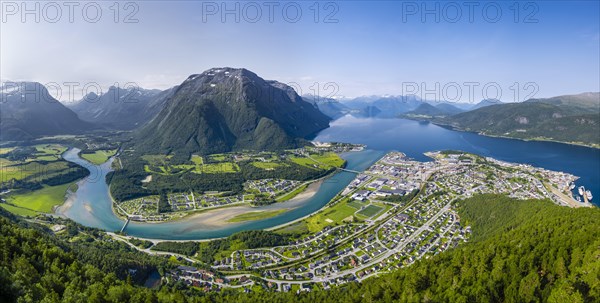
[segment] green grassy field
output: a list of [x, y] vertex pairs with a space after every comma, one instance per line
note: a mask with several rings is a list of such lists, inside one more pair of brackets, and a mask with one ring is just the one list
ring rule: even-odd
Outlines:
[[14, 162], [4, 158], [0, 158], [0, 168], [1, 168], [15, 164], [18, 164]]
[[[170, 175], [182, 173], [188, 171], [200, 174], [203, 173], [232, 173], [237, 172], [240, 170], [238, 165], [232, 162], [208, 163], [204, 163], [204, 159], [200, 156], [193, 154], [190, 160], [191, 164], [178, 164], [174, 165], [169, 163], [172, 156], [168, 155], [145, 155], [141, 157], [149, 164], [144, 165], [144, 170], [149, 173], [154, 173], [166, 175]], [[215, 157], [226, 159], [225, 155], [210, 155], [211, 158]]]
[[338, 155], [334, 153], [330, 152], [331, 153], [325, 153], [322, 155], [311, 155], [311, 157], [315, 159], [317, 161], [329, 166], [334, 167], [340, 167], [344, 164], [345, 160], [344, 160]]
[[7, 148], [0, 148], [0, 155], [6, 154], [10, 152], [16, 148], [14, 147], [9, 147]]
[[355, 200], [348, 202], [348, 205], [358, 210], [359, 209], [366, 205], [365, 204]]
[[308, 184], [303, 184], [292, 191], [276, 198], [277, 203], [278, 202], [281, 202], [289, 200], [293, 198], [305, 190], [308, 186]]
[[203, 158], [201, 156], [197, 155], [193, 155], [191, 156], [191, 160], [194, 164], [199, 165], [205, 164], [204, 163]]
[[99, 165], [106, 162], [107, 160], [115, 154], [117, 150], [98, 150], [92, 153], [83, 153], [82, 152], [81, 157], [90, 162], [96, 165]]
[[290, 157], [290, 160], [295, 163], [300, 165], [312, 168], [315, 168], [315, 166], [319, 166], [318, 163], [317, 163], [312, 160], [308, 158], [302, 157]]
[[53, 175], [59, 173], [59, 171], [64, 170], [68, 168], [67, 162], [63, 161], [54, 161], [46, 163], [32, 162], [26, 162], [20, 165], [4, 166], [0, 166], [0, 182], [5, 182], [12, 179], [21, 180], [36, 174], [39, 176], [41, 174], [45, 178], [51, 177]]
[[64, 201], [65, 194], [67, 189], [70, 185], [70, 183], [56, 186], [47, 186], [42, 189], [32, 192], [26, 194], [9, 196], [6, 200], [15, 206], [28, 209], [39, 212], [51, 213], [54, 206], [61, 205]]
[[291, 161], [297, 164], [312, 168], [315, 168], [315, 166], [321, 169], [328, 169], [332, 167], [342, 167], [345, 161], [336, 154], [334, 153], [325, 153], [321, 155], [317, 154], [311, 154], [310, 157], [312, 158], [304, 157], [290, 157]]
[[5, 182], [12, 179], [19, 180], [23, 179], [29, 176], [34, 173], [34, 171], [25, 169], [20, 165], [16, 166], [4, 166], [0, 167], [0, 183]]
[[26, 216], [34, 216], [38, 214], [39, 213], [32, 210], [26, 208], [18, 207], [11, 205], [3, 203], [0, 203], [0, 207], [1, 207], [10, 212], [17, 215]]
[[64, 146], [57, 144], [45, 144], [41, 145], [36, 145], [35, 147], [39, 154], [52, 155], [59, 155], [65, 152], [68, 148]]
[[357, 214], [360, 215], [365, 216], [363, 217], [369, 218], [373, 216], [383, 209], [382, 207], [377, 206], [373, 205], [369, 205], [364, 209], [358, 212]]
[[291, 224], [279, 229], [275, 230], [276, 233], [284, 235], [286, 234], [293, 235], [300, 235], [305, 234], [309, 232], [308, 225], [306, 221], [300, 221]]
[[196, 168], [193, 172], [200, 173], [233, 173], [239, 171], [239, 167], [235, 163], [225, 162], [221, 162], [223, 163], [205, 164]]
[[221, 162], [226, 160], [226, 155], [224, 154], [214, 154], [209, 156], [211, 160]]
[[234, 217], [228, 220], [227, 222], [235, 223], [238, 222], [252, 221], [264, 219], [273, 217], [287, 211], [286, 209], [280, 209], [282, 210], [262, 211], [258, 211], [241, 214]]
[[329, 225], [333, 225], [337, 223], [341, 223], [347, 218], [351, 217], [357, 210], [349, 205], [345, 202], [339, 202], [334, 206], [306, 219], [307, 224], [310, 232], [316, 232], [323, 229], [324, 227]]

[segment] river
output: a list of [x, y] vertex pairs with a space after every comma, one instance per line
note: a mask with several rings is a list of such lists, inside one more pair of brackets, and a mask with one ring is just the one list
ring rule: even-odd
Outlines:
[[[596, 195], [600, 195], [600, 150], [578, 146], [549, 142], [539, 142], [487, 137], [472, 133], [449, 130], [429, 123], [400, 119], [386, 119], [358, 118], [347, 116], [332, 122], [331, 127], [321, 132], [314, 140], [321, 141], [332, 141], [368, 144], [368, 150], [344, 154], [348, 169], [362, 171], [378, 160], [388, 151], [395, 150], [400, 151], [417, 160], [426, 161], [430, 160], [422, 154], [427, 151], [447, 149], [462, 150], [511, 162], [530, 164], [548, 169], [568, 172], [580, 177], [576, 185], [583, 185]], [[271, 228], [301, 218], [318, 210], [326, 204], [354, 178], [354, 174], [347, 172], [339, 172], [324, 181], [313, 196], [307, 199], [297, 199], [252, 209], [256, 210], [269, 210], [287, 208], [291, 210], [274, 217], [261, 220], [219, 226], [209, 225], [202, 221], [202, 217], [193, 217], [179, 221], [164, 223], [130, 223], [126, 230], [128, 234], [139, 237], [159, 239], [185, 240], [224, 237], [243, 230]], [[111, 231], [120, 230], [124, 222], [113, 213], [108, 187], [104, 180], [110, 169], [112, 161], [96, 166], [78, 157], [78, 149], [71, 149], [63, 155], [65, 159], [86, 167], [91, 173], [89, 177], [79, 182], [79, 190], [67, 199], [65, 205], [59, 208], [58, 212], [84, 225]], [[593, 202], [599, 201], [600, 197], [595, 197]]]

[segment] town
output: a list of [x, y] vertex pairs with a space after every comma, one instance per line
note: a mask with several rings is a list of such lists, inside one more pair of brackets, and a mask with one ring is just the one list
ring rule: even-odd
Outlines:
[[[113, 203], [113, 211], [122, 218], [140, 222], [157, 223], [171, 221], [183, 218], [193, 212], [202, 211], [245, 204], [255, 206], [287, 201], [303, 191], [311, 183], [318, 179], [302, 181], [279, 178], [263, 178], [244, 182], [242, 192], [221, 192], [217, 191], [195, 192], [169, 192], [162, 198], [158, 195], [151, 195]], [[210, 155], [206, 156], [192, 155], [188, 164], [170, 164], [171, 157], [167, 155], [148, 155], [143, 157], [147, 164], [143, 167], [148, 174], [140, 183], [146, 185], [154, 180], [153, 176], [179, 174], [185, 171], [200, 174], [229, 173], [239, 173], [241, 162], [245, 163], [257, 172], [276, 175], [275, 169], [297, 165], [305, 167], [311, 172], [334, 172], [336, 168], [342, 167], [345, 162], [338, 154], [348, 152], [363, 150], [365, 146], [360, 144], [313, 142], [313, 145], [278, 153], [272, 152], [253, 152], [249, 151]]]
[[[574, 200], [569, 201], [569, 186], [577, 177], [566, 173], [550, 171], [527, 165], [508, 163], [467, 153], [446, 151], [425, 153], [433, 160], [426, 162], [413, 161], [400, 152], [389, 153], [355, 178], [339, 195], [320, 211], [304, 220], [311, 223], [316, 217], [325, 224], [320, 230], [285, 245], [267, 248], [237, 250], [228, 256], [208, 264], [212, 269], [200, 269], [190, 266], [182, 266], [166, 275], [169, 281], [178, 281], [207, 290], [214, 290], [230, 287], [251, 291], [254, 286], [275, 291], [310, 291], [315, 288], [324, 289], [390, 272], [395, 269], [409, 266], [417, 260], [433, 256], [469, 240], [472, 228], [463, 225], [454, 209], [456, 201], [478, 194], [490, 193], [507, 195], [520, 199], [550, 199], [559, 205], [570, 206], [586, 206]], [[266, 182], [256, 182], [255, 186]]]

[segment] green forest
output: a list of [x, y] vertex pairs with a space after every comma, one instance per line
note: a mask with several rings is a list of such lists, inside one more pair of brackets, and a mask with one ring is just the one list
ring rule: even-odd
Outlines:
[[192, 190], [197, 192], [212, 191], [229, 192], [234, 195], [243, 192], [243, 183], [248, 180], [253, 180], [273, 178], [304, 181], [317, 179], [333, 172], [336, 168], [322, 169], [311, 168], [291, 162], [286, 163], [271, 170], [266, 170], [252, 165], [250, 161], [242, 161], [238, 163], [241, 171], [234, 173], [220, 173], [200, 174], [189, 172], [171, 175], [153, 174], [153, 181], [147, 185], [140, 182], [149, 174], [143, 170], [146, 162], [140, 158], [132, 157], [121, 157], [125, 168], [110, 172], [106, 177], [112, 195], [118, 202], [150, 195], [155, 195], [167, 192], [188, 192]]
[[[102, 239], [102, 232], [70, 224], [67, 232], [71, 235], [91, 237], [92, 241], [67, 241], [64, 236], [58, 237], [36, 224], [29, 223], [0, 210], [0, 301], [7, 302], [434, 302], [600, 302], [600, 210], [587, 208], [574, 209], [557, 206], [548, 201], [529, 200], [521, 201], [495, 195], [482, 195], [455, 203], [463, 224], [471, 226], [474, 235], [469, 242], [431, 258], [419, 261], [407, 268], [358, 283], [347, 284], [327, 291], [315, 291], [301, 294], [264, 292], [243, 293], [237, 290], [206, 293], [179, 285], [164, 285], [159, 289], [143, 288], [129, 269], [138, 269], [138, 273], [153, 270], [163, 271], [171, 265], [165, 259], [136, 252], [126, 246]], [[277, 238], [272, 244], [280, 243]]]

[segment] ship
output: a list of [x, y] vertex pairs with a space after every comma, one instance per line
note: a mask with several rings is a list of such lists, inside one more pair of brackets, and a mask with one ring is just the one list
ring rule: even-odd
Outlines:
[[591, 192], [592, 191], [588, 190], [585, 192], [587, 197], [588, 201], [591, 201], [593, 197]]
[[584, 194], [584, 190], [586, 189], [582, 186], [581, 185], [578, 189], [578, 191], [579, 195], [583, 196]]

